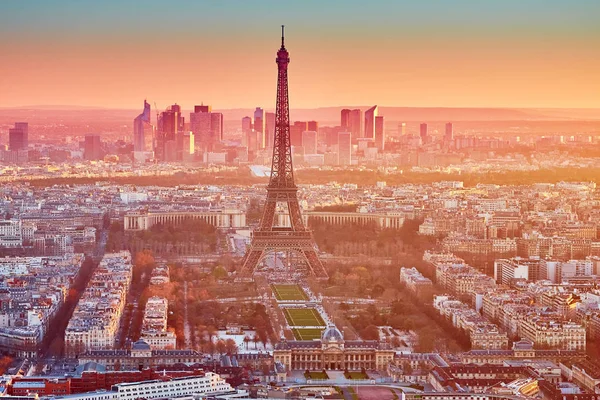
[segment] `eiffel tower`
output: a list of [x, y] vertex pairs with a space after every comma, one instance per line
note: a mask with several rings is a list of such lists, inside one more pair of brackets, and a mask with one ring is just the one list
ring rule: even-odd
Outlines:
[[[241, 274], [241, 278], [250, 278], [261, 261], [268, 253], [285, 252], [293, 252], [301, 256], [312, 274], [319, 279], [327, 279], [328, 276], [316, 252], [316, 246], [311, 232], [305, 225], [301, 215], [297, 194], [298, 189], [295, 183], [290, 142], [290, 131], [288, 85], [287, 69], [290, 61], [289, 54], [284, 45], [284, 26], [282, 25], [281, 47], [277, 53], [278, 76], [276, 110], [276, 119], [271, 174], [269, 183], [267, 187], [267, 197], [260, 225], [253, 233], [250, 246], [243, 259]], [[286, 204], [289, 213], [290, 227], [274, 226], [277, 204]]]

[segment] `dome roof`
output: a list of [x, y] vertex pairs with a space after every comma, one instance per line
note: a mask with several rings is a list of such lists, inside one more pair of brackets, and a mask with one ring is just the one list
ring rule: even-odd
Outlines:
[[343, 341], [343, 336], [341, 332], [334, 326], [329, 326], [328, 328], [324, 330], [321, 337], [323, 341]]
[[132, 345], [131, 349], [140, 351], [143, 350], [151, 350], [151, 348], [149, 344], [143, 340], [139, 340], [132, 344]]

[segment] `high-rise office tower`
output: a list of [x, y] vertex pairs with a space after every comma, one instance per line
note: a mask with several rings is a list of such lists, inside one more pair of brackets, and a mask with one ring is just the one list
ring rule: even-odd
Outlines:
[[181, 109], [179, 105], [175, 104], [175, 105], [170, 106], [163, 112], [160, 115], [157, 122], [158, 127], [157, 132], [157, 147], [155, 150], [157, 158], [164, 161], [175, 161], [177, 158], [177, 133], [183, 130], [184, 119], [181, 115]]
[[428, 127], [426, 123], [421, 123], [420, 126], [420, 133], [421, 143], [423, 144], [427, 144], [429, 139], [428, 136]]
[[375, 137], [376, 147], [382, 152], [385, 148], [385, 140], [384, 117], [382, 116], [376, 116], [375, 119]]
[[27, 150], [29, 144], [28, 135], [28, 122], [15, 122], [14, 126], [16, 130], [17, 129], [20, 129], [23, 133], [23, 150]]
[[444, 141], [448, 143], [452, 141], [453, 139], [453, 124], [449, 122], [445, 124], [445, 128]]
[[182, 161], [193, 161], [195, 153], [195, 136], [193, 132], [185, 132], [182, 136]]
[[86, 135], [84, 143], [84, 159], [89, 161], [98, 160], [102, 159], [102, 146], [101, 141], [99, 135]]
[[266, 147], [271, 148], [273, 144], [274, 137], [275, 131], [275, 113], [271, 112], [266, 112], [265, 114], [265, 118], [266, 122], [265, 125]]
[[307, 127], [308, 131], [311, 131], [318, 132], [318, 122], [316, 121], [308, 121], [307, 123]]
[[136, 117], [133, 122], [133, 140], [134, 152], [143, 152], [147, 150], [147, 141], [152, 139], [153, 132], [153, 128], [150, 123], [151, 117], [151, 108], [149, 103], [144, 99], [144, 108], [143, 112]]
[[249, 132], [253, 129], [252, 120], [252, 118], [248, 116], [246, 116], [242, 118], [242, 132], [243, 134], [247, 134]]
[[209, 111], [205, 111], [197, 110], [199, 111], [190, 114], [190, 127], [195, 136], [195, 138], [202, 147], [207, 148], [211, 140], [212, 115]]
[[259, 148], [265, 148], [266, 144], [265, 129], [265, 114], [263, 109], [257, 106], [254, 112], [254, 130], [258, 133], [259, 143]]
[[349, 129], [351, 125], [350, 124], [351, 109], [342, 109], [341, 112], [341, 124], [340, 124], [343, 129]]
[[365, 123], [364, 128], [364, 138], [370, 138], [375, 139], [375, 118], [378, 114], [378, 109], [377, 105], [376, 105], [365, 111], [364, 118]]
[[363, 133], [362, 124], [362, 111], [359, 109], [354, 109], [350, 111], [349, 123], [349, 127], [352, 134], [352, 138], [357, 139], [361, 137], [364, 137]]
[[194, 106], [194, 112], [190, 114], [190, 126], [191, 130], [194, 134], [194, 138], [197, 145], [204, 151], [210, 151], [214, 150], [215, 146], [223, 140], [223, 117], [222, 113], [212, 112], [211, 106], [206, 105]]
[[304, 131], [302, 135], [302, 144], [304, 148], [304, 153], [307, 154], [317, 154], [317, 133], [316, 131], [312, 131], [308, 130], [310, 131]]
[[324, 139], [326, 146], [331, 147], [336, 146], [338, 143], [338, 133], [344, 131], [344, 132], [348, 130], [338, 126], [334, 127], [325, 127], [321, 128], [321, 130], [324, 135]]
[[194, 113], [211, 113], [212, 111], [212, 107], [209, 105], [205, 105], [201, 104], [203, 105], [195, 105], [194, 108]]
[[13, 151], [28, 150], [28, 123], [24, 122], [18, 122], [14, 124], [14, 128], [9, 128], [9, 143], [8, 150]]
[[406, 123], [403, 122], [398, 124], [398, 135], [403, 136], [406, 134]]
[[290, 141], [292, 146], [298, 147], [303, 146], [303, 132], [308, 130], [308, 125], [306, 121], [295, 121], [293, 125], [290, 126]]
[[223, 113], [217, 113], [213, 112], [211, 115], [211, 140], [213, 148], [215, 145], [223, 140]]
[[175, 129], [175, 133], [184, 131], [185, 119], [182, 115], [181, 110], [181, 106], [177, 104], [175, 104], [169, 107], [169, 108], [172, 112], [176, 114], [176, 116], [175, 123], [176, 121]]
[[351, 165], [352, 141], [352, 136], [350, 132], [339, 132], [338, 135], [338, 159], [339, 165]]

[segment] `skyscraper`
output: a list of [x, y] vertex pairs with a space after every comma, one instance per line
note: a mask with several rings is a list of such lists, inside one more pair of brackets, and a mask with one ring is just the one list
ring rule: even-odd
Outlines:
[[99, 135], [86, 135], [84, 143], [84, 159], [89, 161], [100, 160], [102, 157], [102, 146], [101, 141]]
[[311, 131], [318, 132], [318, 122], [316, 121], [308, 121], [307, 123], [307, 127], [308, 131]]
[[28, 148], [29, 143], [28, 136], [28, 122], [15, 122], [14, 126], [16, 130], [17, 129], [20, 129], [23, 133], [23, 150], [27, 150]]
[[266, 112], [266, 118], [265, 116], [266, 121], [265, 125], [266, 147], [271, 148], [273, 144], [274, 137], [275, 131], [275, 113], [271, 112]]
[[143, 152], [147, 150], [146, 141], [147, 143], [148, 135], [150, 140], [152, 140], [153, 128], [150, 123], [151, 117], [151, 108], [149, 103], [144, 99], [144, 107], [143, 112], [136, 117], [133, 122], [133, 140], [134, 152]]
[[193, 161], [195, 153], [195, 136], [193, 132], [185, 132], [182, 136], [182, 161]]
[[203, 151], [213, 151], [216, 145], [222, 141], [223, 137], [223, 117], [222, 113], [212, 112], [211, 106], [207, 105], [195, 105], [193, 113], [190, 113], [190, 126], [191, 130], [194, 134], [195, 141], [202, 150]]
[[404, 136], [406, 133], [406, 123], [404, 122], [398, 124], [398, 135], [400, 136]]
[[293, 125], [290, 128], [290, 141], [292, 146], [299, 147], [303, 145], [303, 132], [308, 130], [308, 125], [306, 121], [295, 121]]
[[247, 134], [249, 132], [253, 129], [252, 122], [252, 118], [248, 116], [246, 116], [242, 118], [242, 132], [243, 134]]
[[349, 123], [349, 127], [352, 134], [352, 138], [357, 139], [364, 136], [362, 126], [362, 111], [359, 109], [354, 109], [350, 111]]
[[349, 129], [351, 125], [350, 124], [351, 109], [342, 109], [341, 112], [341, 124], [340, 124], [343, 129]]
[[376, 105], [365, 111], [365, 115], [364, 122], [365, 120], [364, 131], [364, 138], [370, 138], [375, 139], [375, 119], [378, 114], [378, 106]]
[[384, 117], [382, 116], [376, 116], [375, 119], [375, 137], [376, 147], [382, 152], [385, 148], [385, 140]]
[[265, 118], [264, 111], [261, 107], [256, 107], [254, 114], [254, 128], [255, 132], [257, 132], [259, 140], [259, 147], [264, 149], [266, 145], [265, 128]]
[[9, 128], [9, 143], [8, 150], [13, 151], [28, 150], [28, 123], [24, 122], [19, 123], [15, 123], [14, 128]]
[[352, 145], [351, 136], [352, 136], [350, 132], [339, 132], [338, 135], [338, 159], [339, 165], [345, 166], [346, 165], [351, 165], [351, 161]]
[[304, 148], [304, 153], [307, 154], [317, 154], [317, 133], [316, 131], [312, 131], [308, 130], [310, 131], [304, 131], [302, 135], [302, 144]]
[[211, 136], [212, 114], [208, 111], [204, 111], [200, 109], [190, 114], [190, 127], [195, 136], [195, 138], [200, 146], [205, 150], [209, 147]]
[[157, 122], [158, 127], [157, 132], [157, 147], [155, 151], [157, 158], [164, 161], [175, 161], [177, 157], [176, 151], [177, 147], [177, 133], [183, 130], [184, 120], [181, 116], [181, 109], [179, 105], [175, 104], [175, 105], [170, 106], [163, 112], [160, 115]]
[[212, 107], [209, 105], [205, 105], [201, 104], [203, 105], [195, 105], [194, 108], [194, 113], [211, 113], [212, 111]]
[[448, 143], [452, 141], [453, 139], [453, 124], [449, 122], [445, 124], [445, 130], [444, 141]]
[[214, 112], [211, 115], [211, 141], [212, 147], [223, 140], [223, 114]]
[[420, 126], [420, 133], [421, 143], [423, 144], [427, 144], [429, 139], [428, 136], [428, 127], [426, 123], [421, 123]]

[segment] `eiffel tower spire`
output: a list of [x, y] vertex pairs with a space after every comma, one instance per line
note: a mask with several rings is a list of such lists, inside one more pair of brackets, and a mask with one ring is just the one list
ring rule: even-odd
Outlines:
[[[250, 247], [244, 257], [241, 273], [242, 277], [250, 277], [260, 262], [268, 253], [279, 252], [293, 252], [301, 255], [305, 263], [312, 274], [321, 279], [328, 279], [327, 274], [316, 253], [316, 246], [311, 233], [304, 224], [301, 214], [297, 196], [297, 187], [294, 180], [294, 175], [290, 139], [290, 130], [288, 84], [288, 65], [290, 61], [289, 54], [284, 45], [284, 28], [282, 24], [282, 40], [281, 47], [277, 53], [276, 61], [278, 68], [278, 76], [276, 106], [276, 116], [271, 175], [267, 190], [267, 197], [260, 226], [253, 234]], [[289, 213], [290, 227], [275, 226], [276, 209], [278, 204], [287, 204], [287, 209]]]

